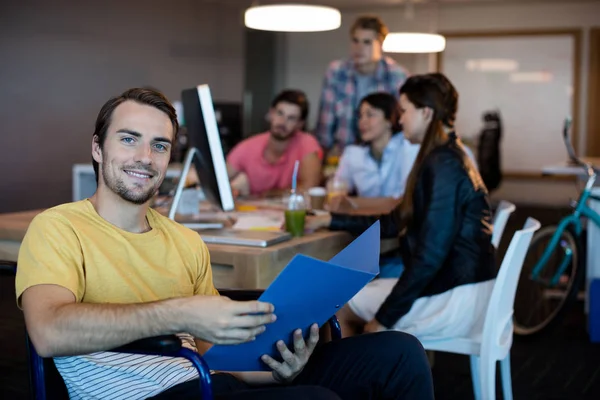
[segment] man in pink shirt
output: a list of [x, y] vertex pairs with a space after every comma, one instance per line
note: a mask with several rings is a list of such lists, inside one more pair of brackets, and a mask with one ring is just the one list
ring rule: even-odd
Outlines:
[[264, 133], [255, 135], [243, 141], [233, 148], [227, 158], [227, 168], [233, 191], [243, 195], [266, 195], [272, 193], [278, 193], [291, 187], [293, 171], [295, 162], [299, 160], [298, 186], [302, 188], [309, 188], [313, 186], [318, 186], [321, 180], [321, 172], [322, 150], [316, 139], [311, 135], [302, 131], [308, 114], [308, 100], [303, 92], [296, 90], [284, 90], [273, 101], [269, 112], [270, 130]]

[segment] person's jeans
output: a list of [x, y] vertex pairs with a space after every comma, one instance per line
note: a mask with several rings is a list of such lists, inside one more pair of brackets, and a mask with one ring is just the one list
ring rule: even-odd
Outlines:
[[[227, 374], [212, 374], [214, 397], [219, 400], [290, 399], [358, 399], [362, 400], [377, 399], [414, 399], [425, 400], [434, 399], [434, 395], [431, 371], [424, 349], [415, 337], [401, 332], [388, 331], [372, 334], [366, 334], [329, 342], [318, 346], [301, 374], [289, 385], [265, 387], [252, 387]], [[194, 380], [176, 386], [152, 398], [157, 400], [172, 399], [200, 399], [198, 381]]]

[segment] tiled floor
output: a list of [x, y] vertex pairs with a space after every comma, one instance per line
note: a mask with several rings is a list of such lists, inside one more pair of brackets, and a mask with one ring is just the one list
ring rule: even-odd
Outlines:
[[[578, 304], [572, 311], [563, 325], [550, 334], [531, 340], [515, 339], [511, 354], [512, 359], [513, 391], [515, 400], [586, 399], [600, 399], [600, 344], [591, 344], [586, 333], [585, 320], [582, 310], [582, 305]], [[0, 276], [0, 399], [27, 399], [29, 394], [26, 361], [26, 353], [23, 339], [24, 325], [20, 311], [15, 307], [13, 282], [11, 277]], [[467, 400], [473, 398], [468, 357], [443, 353], [436, 353], [433, 371], [437, 400]], [[566, 210], [559, 210], [518, 207], [518, 211], [510, 219], [501, 248], [501, 255], [515, 229], [521, 226], [527, 216], [534, 216], [544, 224], [556, 222]], [[498, 384], [497, 390], [500, 398], [500, 388]]]

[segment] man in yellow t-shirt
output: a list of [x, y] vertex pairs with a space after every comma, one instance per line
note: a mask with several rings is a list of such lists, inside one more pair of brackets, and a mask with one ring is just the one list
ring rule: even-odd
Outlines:
[[[164, 179], [178, 125], [174, 109], [162, 94], [150, 89], [131, 89], [105, 103], [98, 116], [92, 142], [92, 155], [98, 183], [97, 192], [89, 199], [52, 208], [38, 215], [29, 227], [20, 249], [16, 281], [17, 301], [23, 310], [29, 335], [39, 354], [53, 358], [72, 399], [175, 399], [199, 398], [196, 372], [187, 360], [164, 357], [113, 353], [111, 349], [142, 338], [167, 334], [178, 334], [187, 348], [204, 350], [210, 344], [236, 344], [251, 340], [264, 331], [266, 324], [275, 320], [273, 305], [256, 301], [238, 302], [219, 296], [213, 285], [208, 250], [198, 234], [166, 218], [149, 208], [150, 200]], [[413, 337], [397, 332], [387, 332], [341, 340], [317, 347], [319, 328], [314, 325], [306, 341], [299, 331], [294, 333], [294, 349], [290, 350], [281, 342], [277, 344], [283, 360], [279, 362], [266, 355], [262, 359], [273, 372], [218, 373], [213, 375], [213, 390], [218, 398], [241, 399], [309, 398], [314, 399], [365, 398], [433, 398], [430, 372], [421, 346]]]

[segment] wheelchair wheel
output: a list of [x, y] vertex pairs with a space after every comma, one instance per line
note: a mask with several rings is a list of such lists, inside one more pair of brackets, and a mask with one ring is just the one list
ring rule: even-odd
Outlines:
[[[560, 321], [568, 307], [576, 298], [584, 273], [584, 258], [579, 238], [569, 229], [564, 230], [557, 245], [537, 279], [532, 279], [532, 272], [535, 265], [549, 244], [558, 227], [548, 226], [538, 231], [534, 236], [528, 249], [517, 288], [515, 300], [513, 321], [515, 334], [522, 336], [534, 335], [550, 328]], [[550, 282], [570, 251], [571, 260], [556, 283]]]

